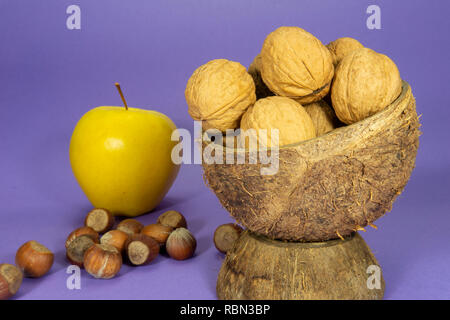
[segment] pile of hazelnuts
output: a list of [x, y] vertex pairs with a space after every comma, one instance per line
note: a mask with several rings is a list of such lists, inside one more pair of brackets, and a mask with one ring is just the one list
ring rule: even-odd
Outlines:
[[134, 266], [147, 265], [155, 259], [163, 249], [172, 258], [178, 260], [184, 260], [193, 256], [196, 248], [196, 239], [188, 229], [185, 217], [180, 213], [174, 210], [168, 211], [159, 216], [157, 223], [145, 226], [135, 219], [126, 219], [121, 221], [113, 231], [115, 220], [113, 215], [106, 209], [97, 208], [89, 212], [85, 220], [84, 226], [77, 229], [70, 233], [65, 243], [67, 259], [73, 264], [83, 268], [91, 275], [96, 278], [107, 279], [113, 278], [120, 271], [123, 260]]
[[[170, 257], [177, 260], [189, 259], [194, 254], [196, 247], [196, 239], [188, 229], [186, 220], [182, 214], [176, 211], [168, 211], [159, 216], [157, 223], [145, 226], [135, 219], [125, 219], [118, 224], [116, 229], [112, 230], [115, 223], [114, 217], [107, 209], [94, 209], [88, 213], [83, 226], [71, 232], [65, 243], [67, 259], [73, 264], [85, 269], [91, 275], [96, 278], [109, 279], [114, 277], [120, 270], [124, 260], [135, 266], [147, 265], [157, 257], [161, 251], [165, 250]], [[8, 299], [17, 293], [23, 281], [23, 277], [38, 278], [48, 273], [54, 263], [54, 254], [43, 245], [35, 241], [29, 241], [22, 245], [16, 253], [15, 264], [0, 264], [0, 300]]]

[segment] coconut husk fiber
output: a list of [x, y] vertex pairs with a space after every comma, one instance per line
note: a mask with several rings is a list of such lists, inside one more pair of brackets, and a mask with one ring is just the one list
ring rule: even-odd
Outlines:
[[[265, 300], [274, 299], [278, 300], [339, 299], [383, 299], [385, 284], [377, 262], [364, 240], [358, 234], [354, 234], [341, 240], [332, 240], [324, 242], [302, 243], [285, 242], [274, 240], [246, 231], [241, 235], [227, 255], [219, 273], [216, 290], [219, 299], [252, 300], [250, 299]], [[374, 276], [372, 280], [368, 278]]]
[[[408, 83], [404, 82], [400, 96], [391, 105], [374, 115], [351, 125], [339, 128], [317, 138], [282, 147], [279, 152], [279, 171], [273, 175], [261, 175], [261, 168], [268, 165], [260, 164], [208, 164], [203, 162], [204, 178], [224, 207], [238, 223], [252, 231], [274, 239], [281, 239], [295, 241], [321, 241], [343, 237], [372, 223], [391, 209], [394, 201], [404, 188], [414, 167], [419, 141], [419, 122], [415, 107], [415, 100]], [[252, 152], [244, 149], [233, 149], [235, 156], [243, 152], [246, 159], [252, 157]]]

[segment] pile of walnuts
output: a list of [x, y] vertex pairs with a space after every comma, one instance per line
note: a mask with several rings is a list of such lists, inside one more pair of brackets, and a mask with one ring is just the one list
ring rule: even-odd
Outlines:
[[[340, 38], [325, 46], [313, 35], [298, 27], [280, 27], [266, 37], [261, 50], [247, 70], [240, 63], [222, 59], [212, 60], [196, 69], [188, 81], [185, 93], [189, 113], [194, 120], [202, 121], [203, 130], [216, 129], [224, 133], [228, 129], [254, 129], [259, 145], [274, 146], [270, 134], [271, 129], [279, 129], [278, 146], [287, 145], [314, 138], [329, 132], [338, 127], [360, 121], [380, 111], [392, 103], [401, 94], [402, 82], [396, 65], [390, 58], [365, 47], [353, 38]], [[263, 141], [258, 133], [264, 128], [268, 135]]]

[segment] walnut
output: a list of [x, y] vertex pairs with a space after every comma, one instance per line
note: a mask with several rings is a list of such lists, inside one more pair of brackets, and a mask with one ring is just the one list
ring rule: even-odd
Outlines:
[[247, 72], [246, 68], [239, 63], [223, 59], [219, 59], [210, 61], [196, 69], [186, 85], [185, 96], [188, 106], [188, 112], [194, 120], [202, 120], [204, 130], [213, 128], [224, 131], [238, 127], [241, 116], [246, 110], [251, 105], [256, 101], [255, 90], [255, 85], [252, 78]]
[[390, 58], [384, 55], [367, 48], [363, 48], [355, 51], [344, 57], [338, 66], [336, 72], [331, 91], [332, 104], [338, 118], [343, 122], [347, 124], [351, 124], [364, 119], [376, 113], [391, 104], [399, 95], [402, 89], [402, 81], [396, 65]]
[[[295, 101], [286, 97], [273, 96], [258, 100], [255, 104], [246, 111], [243, 116], [241, 122], [241, 139], [246, 132], [250, 138], [255, 138], [260, 146], [265, 147], [272, 147], [277, 146], [276, 141], [272, 141], [271, 129], [278, 129], [278, 135], [279, 137], [278, 146], [287, 145], [314, 138], [316, 135], [314, 125], [310, 117], [303, 107]], [[267, 142], [265, 139], [266, 135], [261, 129], [265, 129], [267, 133]], [[255, 129], [252, 131], [246, 131], [250, 129]]]
[[320, 101], [309, 104], [304, 106], [305, 109], [310, 116], [314, 124], [316, 131], [316, 136], [320, 136], [333, 130], [339, 126], [339, 121], [334, 111], [324, 100], [320, 100]]
[[336, 67], [345, 56], [352, 52], [356, 50], [364, 47], [360, 42], [355, 39], [348, 37], [344, 37], [334, 40], [336, 41], [331, 42], [326, 46], [332, 54], [333, 59], [333, 63]]
[[278, 95], [293, 98], [302, 104], [310, 103], [321, 99], [328, 93], [330, 85], [334, 72], [333, 60], [330, 51], [314, 36], [301, 28], [295, 27], [280, 27], [268, 35], [265, 40], [261, 52], [261, 72], [262, 78], [271, 91]]
[[258, 54], [250, 65], [248, 69], [248, 72], [252, 77], [255, 83], [256, 91], [256, 98], [259, 99], [274, 95], [263, 81], [261, 75], [261, 56], [262, 55]]

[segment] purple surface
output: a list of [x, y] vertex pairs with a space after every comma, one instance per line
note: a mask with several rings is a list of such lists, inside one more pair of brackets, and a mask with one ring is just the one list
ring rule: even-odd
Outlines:
[[[0, 26], [0, 218], [0, 261], [13, 263], [15, 251], [23, 242], [33, 239], [43, 243], [56, 253], [55, 264], [50, 274], [39, 280], [26, 279], [16, 298], [26, 299], [215, 299], [215, 281], [223, 258], [212, 245], [212, 234], [217, 225], [232, 221], [213, 194], [203, 183], [200, 165], [184, 165], [172, 189], [156, 212], [138, 218], [145, 223], [151, 223], [166, 209], [180, 210], [186, 215], [190, 227], [198, 240], [197, 255], [192, 259], [180, 262], [161, 256], [151, 265], [139, 268], [125, 266], [115, 280], [96, 280], [82, 272], [82, 290], [68, 290], [63, 240], [70, 231], [81, 225], [85, 214], [91, 207], [72, 175], [68, 157], [69, 138], [77, 120], [90, 109], [99, 105], [122, 105], [113, 83], [119, 81], [131, 106], [153, 109], [166, 113], [179, 127], [191, 129], [194, 125], [188, 115], [184, 95], [186, 81], [196, 67], [214, 58], [227, 58], [248, 65], [259, 50], [266, 34], [281, 25], [297, 25], [313, 33], [325, 43], [341, 36], [355, 37], [368, 47], [389, 55], [397, 64], [404, 79], [410, 83], [417, 100], [418, 113], [422, 113], [423, 132], [416, 168], [404, 192], [397, 200], [392, 211], [376, 222], [379, 228], [362, 234], [374, 252], [385, 273], [387, 299], [450, 299], [450, 293], [450, 214], [449, 122], [450, 117], [448, 79], [450, 65], [448, 57], [450, 21], [446, 15], [450, 8], [449, 1], [348, 1], [172, 1], [65, 0], [29, 1], [2, 0]], [[71, 4], [79, 4], [82, 11], [82, 30], [66, 30], [66, 7]], [[365, 23], [367, 6], [375, 3], [381, 6], [382, 14], [382, 30], [368, 30]]]

